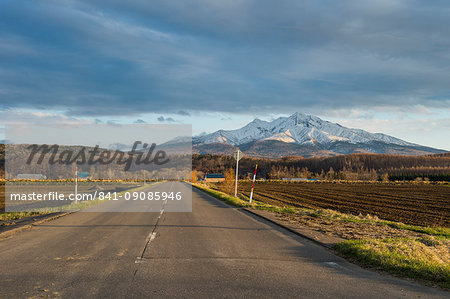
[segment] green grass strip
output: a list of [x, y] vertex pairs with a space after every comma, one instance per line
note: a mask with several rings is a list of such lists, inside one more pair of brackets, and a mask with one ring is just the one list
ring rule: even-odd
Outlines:
[[430, 237], [425, 238], [413, 239], [400, 238], [390, 239], [347, 240], [334, 245], [334, 249], [344, 256], [361, 264], [383, 270], [405, 277], [431, 282], [445, 288], [450, 288], [450, 267], [448, 251], [449, 241]]

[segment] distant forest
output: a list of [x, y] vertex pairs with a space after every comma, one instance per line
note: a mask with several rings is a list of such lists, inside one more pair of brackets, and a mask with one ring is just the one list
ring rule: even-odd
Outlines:
[[[251, 177], [256, 164], [258, 164], [257, 178], [275, 179], [301, 177], [302, 178], [336, 179], [349, 180], [419, 180], [442, 181], [450, 181], [450, 153], [419, 156], [413, 156], [378, 154], [355, 154], [326, 157], [305, 158], [294, 156], [277, 159], [242, 158], [239, 163], [239, 174], [241, 178]], [[235, 169], [236, 161], [231, 156], [217, 155], [199, 155], [195, 154], [192, 167], [199, 177], [207, 173], [224, 173], [231, 168]]]

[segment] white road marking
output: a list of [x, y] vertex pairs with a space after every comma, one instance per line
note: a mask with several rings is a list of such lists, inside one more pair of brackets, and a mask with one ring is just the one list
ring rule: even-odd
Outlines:
[[332, 261], [328, 262], [324, 262], [322, 263], [330, 267], [341, 270], [351, 271], [353, 270], [349, 269], [348, 268], [341, 265], [335, 262], [331, 262]]
[[[165, 206], [167, 203], [167, 201], [164, 201], [159, 215], [155, 224], [154, 228], [147, 237], [146, 239], [146, 243], [142, 252], [141, 256], [138, 256], [135, 261], [135, 263], [141, 263], [143, 259], [145, 252], [149, 246], [150, 244], [156, 237], [159, 224], [160, 221], [163, 214], [165, 210]], [[173, 181], [170, 188], [171, 191], [173, 185]]]
[[324, 262], [324, 264], [325, 264], [332, 267], [338, 268], [339, 266], [337, 263], [333, 262]]

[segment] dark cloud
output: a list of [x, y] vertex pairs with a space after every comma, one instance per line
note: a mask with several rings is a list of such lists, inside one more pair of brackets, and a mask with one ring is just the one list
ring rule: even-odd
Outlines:
[[169, 117], [165, 118], [164, 116], [161, 116], [156, 119], [160, 122], [175, 122], [175, 120], [173, 118]]
[[185, 116], [191, 116], [190, 113], [187, 112], [183, 110], [181, 110], [177, 112], [178, 115]]
[[138, 115], [145, 112], [168, 113], [189, 116], [187, 111], [256, 112], [289, 112], [300, 109], [311, 108], [398, 106], [403, 107], [420, 104], [430, 107], [446, 107], [450, 102], [450, 55], [450, 3], [446, 1], [386, 1], [366, 0], [356, 1], [221, 1], [209, 2], [190, 0], [181, 2], [163, 1], [78, 1], [62, 2], [56, 1], [28, 2], [26, 6], [14, 1], [3, 2], [0, 12], [0, 109], [27, 108], [58, 110], [74, 116]]

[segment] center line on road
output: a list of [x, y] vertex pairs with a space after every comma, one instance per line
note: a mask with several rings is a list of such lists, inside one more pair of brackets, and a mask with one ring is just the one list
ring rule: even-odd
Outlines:
[[[141, 255], [136, 258], [135, 263], [140, 263], [144, 257], [144, 255], [151, 242], [156, 238], [158, 228], [163, 214], [165, 210], [165, 207], [167, 203], [167, 201], [164, 201], [159, 215], [158, 216], [157, 220], [153, 229], [150, 233], [146, 239], [146, 242], [141, 254]], [[169, 189], [171, 190], [173, 185], [173, 181]]]

